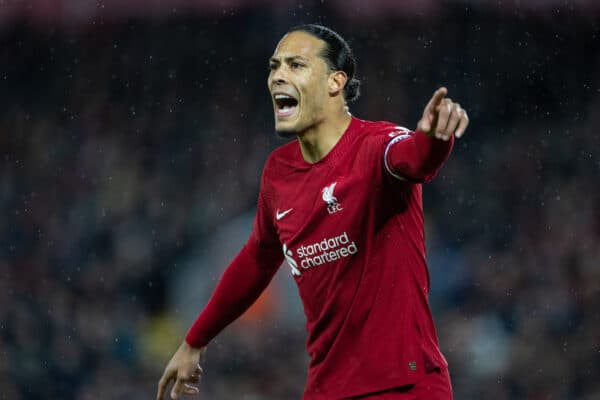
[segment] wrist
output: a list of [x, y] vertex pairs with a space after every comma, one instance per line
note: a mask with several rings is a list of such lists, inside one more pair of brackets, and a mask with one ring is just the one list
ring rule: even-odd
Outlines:
[[205, 346], [196, 347], [191, 345], [185, 340], [184, 340], [180, 346], [180, 351], [182, 351], [186, 353], [196, 354], [200, 356], [203, 354], [206, 348]]
[[180, 346], [188, 350], [197, 350], [201, 349], [206, 346], [205, 345], [199, 344], [193, 341], [190, 341], [190, 338], [187, 337], [187, 335]]

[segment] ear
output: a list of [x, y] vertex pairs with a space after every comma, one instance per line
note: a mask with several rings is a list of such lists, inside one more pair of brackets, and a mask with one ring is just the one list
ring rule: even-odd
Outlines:
[[341, 71], [337, 71], [330, 74], [328, 80], [328, 87], [330, 96], [336, 96], [342, 92], [346, 84], [347, 80], [347, 76], [345, 72]]

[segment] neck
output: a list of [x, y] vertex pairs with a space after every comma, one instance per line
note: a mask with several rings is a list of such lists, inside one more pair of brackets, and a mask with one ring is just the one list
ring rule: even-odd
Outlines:
[[325, 157], [337, 143], [348, 127], [351, 121], [351, 116], [345, 107], [341, 111], [334, 114], [331, 114], [310, 128], [303, 132], [298, 134], [298, 138], [303, 158], [310, 163], [316, 163]]

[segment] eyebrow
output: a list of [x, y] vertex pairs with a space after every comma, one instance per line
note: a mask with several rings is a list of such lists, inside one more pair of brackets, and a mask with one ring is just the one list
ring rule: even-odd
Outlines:
[[[295, 56], [285, 57], [283, 60], [288, 63], [295, 60], [301, 60], [306, 62], [309, 61], [305, 58], [297, 55], [298, 56]], [[269, 60], [270, 63], [279, 63], [281, 62], [278, 58], [272, 57]]]

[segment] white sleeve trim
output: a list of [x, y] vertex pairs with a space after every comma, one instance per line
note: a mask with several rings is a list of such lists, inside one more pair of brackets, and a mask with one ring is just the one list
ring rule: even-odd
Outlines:
[[411, 135], [407, 133], [405, 133], [394, 137], [387, 145], [384, 152], [384, 165], [387, 172], [393, 177], [399, 180], [405, 181], [407, 179], [393, 172], [388, 163], [387, 157], [390, 147], [394, 144], [407, 139], [411, 137]]

